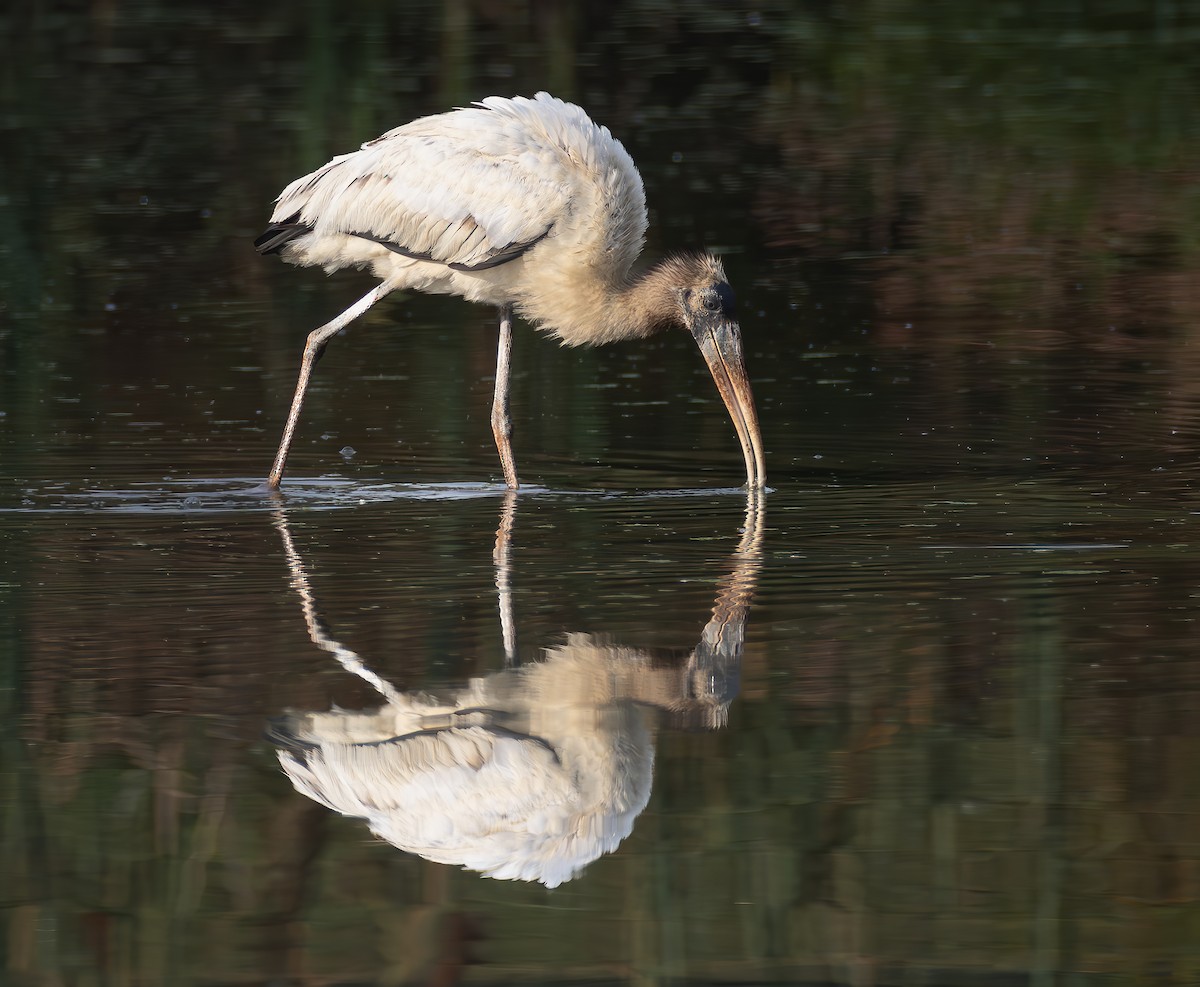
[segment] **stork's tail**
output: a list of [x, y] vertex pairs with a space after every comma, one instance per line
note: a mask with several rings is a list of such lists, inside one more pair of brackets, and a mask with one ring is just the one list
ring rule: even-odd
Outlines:
[[312, 231], [314, 227], [301, 221], [299, 211], [283, 220], [271, 223], [263, 233], [254, 241], [254, 245], [260, 254], [266, 255], [280, 252], [289, 242]]

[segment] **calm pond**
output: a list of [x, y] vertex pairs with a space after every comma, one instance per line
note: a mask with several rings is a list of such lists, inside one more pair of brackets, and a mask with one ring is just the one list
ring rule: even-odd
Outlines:
[[[524, 3], [214, 5], [141, 1], [44, 6], [0, 15], [0, 983], [18, 985], [482, 984], [1193, 984], [1200, 981], [1200, 506], [1195, 491], [1200, 430], [1200, 9], [1185, 3], [1087, 5]], [[292, 179], [402, 122], [486, 96], [544, 90], [578, 102], [625, 144], [643, 172], [651, 215], [647, 256], [703, 245], [721, 253], [735, 291], [766, 451], [767, 493], [748, 497], [737, 437], [702, 360], [683, 332], [596, 349], [563, 349], [518, 323], [513, 358], [513, 442], [525, 487], [506, 497], [489, 423], [496, 343], [495, 312], [451, 298], [389, 297], [332, 344], [316, 372], [281, 496], [264, 489], [306, 335], [370, 288], [370, 275], [296, 269], [253, 251], [277, 193]]]

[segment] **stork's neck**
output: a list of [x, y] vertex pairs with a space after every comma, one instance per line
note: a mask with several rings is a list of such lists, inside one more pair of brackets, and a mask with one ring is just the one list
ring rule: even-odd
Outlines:
[[585, 284], [576, 279], [571, 293], [557, 299], [552, 313], [524, 312], [568, 345], [597, 345], [628, 339], [642, 338], [681, 321], [677, 297], [679, 289], [671, 268], [671, 261], [666, 261], [637, 274], [630, 274], [615, 283], [596, 281]]
[[606, 324], [606, 338], [613, 340], [645, 337], [667, 327], [681, 322], [678, 297], [679, 289], [668, 262], [663, 262], [635, 275], [631, 275], [612, 293], [603, 313]]

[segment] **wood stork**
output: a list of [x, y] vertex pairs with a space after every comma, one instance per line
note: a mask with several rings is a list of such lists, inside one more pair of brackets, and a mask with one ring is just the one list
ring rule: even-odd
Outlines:
[[381, 282], [342, 314], [309, 334], [288, 419], [267, 483], [274, 490], [280, 484], [312, 370], [330, 339], [384, 296], [398, 289], [447, 294], [499, 307], [499, 340], [491, 422], [507, 486], [518, 487], [507, 402], [513, 313], [570, 346], [644, 337], [673, 326], [687, 329], [699, 347], [732, 420], [743, 451], [749, 489], [765, 486], [762, 443], [730, 287], [720, 260], [706, 253], [680, 253], [633, 274], [648, 223], [642, 179], [625, 147], [579, 107], [542, 92], [532, 98], [491, 96], [469, 107], [414, 120], [292, 182], [281, 193], [266, 231], [254, 243], [259, 251], [302, 266], [371, 268]]

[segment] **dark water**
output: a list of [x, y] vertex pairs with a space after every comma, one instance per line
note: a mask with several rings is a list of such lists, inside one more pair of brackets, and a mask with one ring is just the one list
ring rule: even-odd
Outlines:
[[[0, 815], [0, 981], [17, 985], [519, 983], [1089, 984], [1200, 982], [1200, 712], [1196, 326], [1200, 320], [1200, 112], [1195, 4], [1100, 5], [353, 5], [68, 4], [0, 14]], [[505, 498], [488, 422], [495, 339], [493, 314], [452, 299], [389, 299], [334, 343], [318, 369], [281, 500], [263, 490], [305, 333], [367, 290], [367, 276], [292, 270], [249, 246], [285, 182], [401, 121], [485, 95], [543, 89], [580, 101], [626, 143], [643, 171], [652, 212], [650, 253], [703, 243], [721, 251], [738, 293], [772, 490], [748, 502], [737, 441], [702, 363], [685, 337], [575, 352], [519, 332], [514, 357], [515, 449], [527, 490]], [[530, 757], [548, 787], [569, 778], [598, 851], [555, 857], [557, 887], [497, 879], [407, 853], [294, 788], [277, 755], [342, 765], [337, 797], [412, 846], [415, 805], [456, 792], [433, 748], [484, 738], [505, 766]], [[516, 798], [530, 774], [486, 771], [444, 815], [461, 831]], [[413, 764], [387, 761], [388, 790], [356, 788], [354, 760], [416, 749], [426, 787], [405, 789]], [[548, 858], [557, 817], [539, 803], [534, 848]]]

